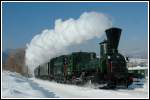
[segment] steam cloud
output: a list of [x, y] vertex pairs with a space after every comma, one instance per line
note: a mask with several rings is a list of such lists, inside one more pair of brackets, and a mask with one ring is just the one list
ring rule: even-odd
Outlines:
[[26, 54], [25, 55], [26, 61], [25, 61], [27, 66], [33, 71], [35, 67], [48, 61], [52, 58], [62, 54], [66, 51], [68, 46], [75, 44], [79, 44], [83, 42], [84, 41], [91, 39], [95, 37], [99, 37], [104, 33], [105, 29], [110, 28], [111, 26], [111, 22], [109, 18], [105, 15], [101, 13], [93, 12], [85, 12], [77, 19], [76, 20], [71, 18], [67, 20], [63, 21], [61, 20], [63, 19], [58, 19], [55, 21], [55, 25], [54, 29], [47, 29], [43, 30], [41, 34], [36, 35], [31, 41], [30, 44], [27, 44]]

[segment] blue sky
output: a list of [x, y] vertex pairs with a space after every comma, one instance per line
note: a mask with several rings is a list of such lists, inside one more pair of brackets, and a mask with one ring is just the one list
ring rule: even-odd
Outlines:
[[[119, 45], [119, 49], [121, 52], [125, 52], [130, 54], [139, 53], [146, 55], [147, 55], [148, 50], [148, 13], [147, 9], [148, 7], [147, 3], [142, 2], [132, 3], [124, 3], [126, 2], [118, 3], [105, 2], [85, 3], [87, 2], [81, 3], [51, 3], [53, 2], [45, 3], [12, 3], [3, 2], [2, 7], [2, 15], [3, 19], [2, 28], [3, 29], [2, 34], [3, 50], [6, 50], [8, 48], [16, 48], [25, 47], [27, 42], [28, 44], [36, 34], [42, 33], [40, 32], [45, 29], [50, 29], [54, 27], [54, 23], [56, 19], [60, 18], [64, 20], [68, 19], [69, 18], [74, 18], [76, 19], [84, 12], [94, 11], [103, 13], [108, 15], [111, 17], [113, 24], [114, 27], [119, 27], [123, 29]], [[98, 43], [102, 41], [102, 40], [107, 37], [104, 36], [100, 38], [95, 38], [79, 45], [73, 46], [69, 48], [69, 52], [82, 50], [83, 51], [91, 51], [95, 52], [99, 55], [99, 47]]]

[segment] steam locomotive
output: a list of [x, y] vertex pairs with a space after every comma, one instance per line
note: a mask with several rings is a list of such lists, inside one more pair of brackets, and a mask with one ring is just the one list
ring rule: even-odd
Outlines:
[[34, 70], [35, 77], [48, 80], [54, 80], [61, 83], [76, 84], [83, 84], [89, 81], [89, 80], [94, 83], [102, 84], [106, 84], [107, 85], [100, 88], [106, 88], [104, 89], [111, 88], [116, 88], [117, 86], [121, 86], [128, 87], [132, 82], [132, 78], [128, 72], [126, 60], [124, 56], [118, 52], [118, 46], [120, 38], [121, 32], [122, 30], [119, 28], [111, 28], [106, 30], [106, 32], [107, 40], [102, 41], [104, 42], [99, 43], [100, 47], [100, 58], [96, 57], [96, 53], [92, 52], [73, 52], [72, 54], [64, 55], [59, 56], [52, 59], [49, 62], [39, 66]]

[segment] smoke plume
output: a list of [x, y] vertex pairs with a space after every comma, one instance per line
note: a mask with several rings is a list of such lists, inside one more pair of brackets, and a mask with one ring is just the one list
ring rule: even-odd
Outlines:
[[87, 40], [91, 39], [95, 37], [99, 37], [104, 33], [105, 29], [109, 28], [111, 27], [111, 23], [110, 19], [106, 15], [102, 13], [92, 12], [84, 12], [79, 18], [75, 20], [76, 19], [71, 18], [67, 20], [63, 21], [61, 20], [63, 19], [57, 19], [55, 22], [55, 24], [54, 29], [46, 29], [41, 32], [42, 33], [35, 36], [34, 37], [28, 45], [27, 43], [26, 56], [25, 54], [26, 60], [26, 65], [32, 70], [39, 65], [44, 63], [48, 61], [52, 58], [62, 54], [66, 51], [68, 46], [76, 44], [79, 44]]

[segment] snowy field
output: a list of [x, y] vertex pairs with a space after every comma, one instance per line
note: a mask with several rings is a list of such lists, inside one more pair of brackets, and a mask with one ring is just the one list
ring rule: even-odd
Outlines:
[[54, 82], [47, 81], [45, 80], [41, 80], [33, 78], [28, 79], [24, 77], [17, 73], [7, 72], [9, 71], [3, 71], [2, 74], [2, 98], [149, 98], [148, 95], [148, 84], [146, 81], [143, 88], [127, 89], [110, 90], [94, 89], [92, 85], [87, 85], [83, 87], [73, 85], [61, 84]]

